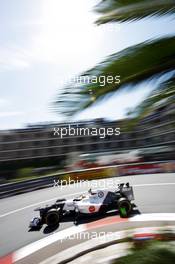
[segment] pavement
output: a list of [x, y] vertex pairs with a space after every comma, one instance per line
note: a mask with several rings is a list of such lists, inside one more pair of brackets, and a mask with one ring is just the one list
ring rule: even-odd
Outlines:
[[[102, 249], [93, 251], [74, 260], [68, 263], [71, 264], [89, 264], [90, 262], [94, 264], [103, 264], [111, 263], [116, 259], [124, 256], [128, 254], [131, 247], [131, 244], [129, 243], [123, 243], [119, 244], [111, 245]], [[40, 264], [49, 264], [49, 262], [44, 262]]]
[[[59, 228], [55, 230], [50, 230], [45, 226], [39, 231], [29, 232], [28, 227], [29, 220], [37, 213], [33, 211], [36, 207], [54, 202], [56, 199], [65, 197], [70, 198], [76, 196], [90, 188], [89, 183], [87, 185], [75, 185], [60, 187], [54, 187], [23, 194], [16, 196], [7, 198], [0, 200], [0, 232], [1, 236], [0, 243], [0, 256], [3, 256], [29, 244], [49, 236], [66, 229], [74, 226], [72, 221], [68, 221], [60, 224]], [[172, 174], [162, 174], [142, 175], [112, 178], [98, 181], [98, 184], [107, 188], [108, 183], [112, 181], [129, 182], [133, 185], [135, 197], [135, 203], [137, 206], [140, 213], [175, 213], [175, 198], [174, 194], [175, 190], [175, 174], [171, 173]], [[89, 219], [89, 226], [93, 221], [97, 223], [97, 219]], [[121, 222], [118, 226], [120, 230], [124, 223]], [[116, 216], [110, 215], [106, 216], [111, 219]], [[92, 181], [90, 185], [94, 186], [96, 182]], [[68, 246], [70, 241], [66, 241]], [[108, 231], [112, 231], [112, 229]]]

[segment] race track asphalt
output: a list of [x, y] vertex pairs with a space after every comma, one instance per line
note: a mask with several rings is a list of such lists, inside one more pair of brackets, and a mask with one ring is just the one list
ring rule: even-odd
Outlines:
[[59, 198], [71, 198], [87, 191], [90, 186], [96, 188], [98, 183], [99, 189], [105, 187], [111, 187], [118, 182], [130, 182], [134, 189], [135, 203], [137, 206], [140, 213], [175, 213], [175, 174], [162, 174], [142, 175], [122, 177], [118, 177], [96, 181], [92, 181], [85, 184], [74, 184], [69, 186], [57, 187], [53, 187], [23, 194], [3, 199], [0, 200], [0, 256], [3, 256], [37, 240], [59, 231], [67, 228], [73, 225], [72, 221], [61, 223], [58, 229], [54, 230], [49, 230], [44, 226], [40, 231], [30, 232], [29, 233], [28, 224], [31, 218], [38, 213], [33, 211], [36, 207], [52, 203]]

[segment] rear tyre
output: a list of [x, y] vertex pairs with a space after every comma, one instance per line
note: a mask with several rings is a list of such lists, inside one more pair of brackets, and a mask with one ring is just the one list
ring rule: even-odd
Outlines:
[[124, 218], [128, 217], [132, 209], [132, 206], [129, 200], [123, 197], [124, 198], [120, 198], [118, 201], [118, 208], [120, 216], [120, 217]]
[[46, 224], [50, 227], [57, 226], [59, 224], [60, 214], [59, 216], [59, 211], [55, 209], [52, 209], [48, 211], [46, 217]]

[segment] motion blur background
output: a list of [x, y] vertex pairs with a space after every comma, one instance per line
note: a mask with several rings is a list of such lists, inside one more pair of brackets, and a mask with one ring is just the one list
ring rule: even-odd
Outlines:
[[[28, 0], [24, 1], [20, 0], [10, 1], [0, 1], [0, 33], [1, 37], [0, 52], [1, 56], [0, 65], [0, 84], [1, 90], [0, 111], [0, 179], [1, 183], [33, 178], [54, 173], [107, 166], [114, 166], [124, 164], [121, 171], [115, 173], [124, 174], [143, 172], [171, 172], [175, 170], [174, 156], [175, 152], [175, 136], [174, 132], [175, 124], [175, 74], [174, 1], [116, 1], [112, 0], [98, 1], [89, 0], [85, 1]], [[104, 138], [97, 136], [67, 136], [62, 139], [53, 135], [54, 127], [77, 126], [87, 128], [98, 127], [120, 127], [120, 136], [109, 135]], [[99, 82], [95, 83], [85, 83], [67, 82], [75, 76], [106, 76], [113, 76], [120, 75], [120, 84], [108, 83], [102, 87]]]
[[[156, 234], [146, 237], [145, 232], [132, 242], [133, 247], [130, 255], [120, 259], [117, 263], [174, 263], [175, 255], [173, 250], [175, 234], [170, 228], [170, 224], [174, 226], [174, 184], [175, 160], [175, 24], [174, 16], [175, 10], [175, 0], [24, 0], [0, 0], [0, 166], [0, 193], [1, 203], [0, 224], [1, 228], [0, 255], [5, 255], [33, 242], [37, 242], [45, 238], [51, 234], [60, 236], [55, 229], [47, 231], [47, 226], [40, 232], [28, 232], [27, 225], [35, 207], [65, 196], [74, 196], [78, 193], [68, 185], [62, 190], [55, 181], [62, 179], [91, 180], [121, 176], [147, 174], [140, 177], [124, 177], [115, 179], [129, 182], [133, 186], [137, 211], [131, 218], [123, 219], [117, 216], [102, 216], [102, 222], [109, 221], [106, 225], [107, 230], [124, 230], [124, 220], [141, 219], [137, 226], [150, 225], [151, 221], [157, 226]], [[54, 134], [54, 129], [64, 129], [69, 127], [82, 129], [120, 128], [120, 135], [109, 134], [104, 137], [97, 135], [67, 135], [62, 138]], [[110, 81], [101, 86], [100, 76], [104, 78], [120, 76], [118, 83]], [[72, 228], [73, 222], [61, 223], [61, 230], [68, 233], [68, 227]], [[46, 257], [46, 253], [53, 254], [44, 247], [44, 254], [39, 253], [40, 257]], [[97, 77], [97, 82], [80, 82], [85, 78], [92, 80]], [[152, 237], [157, 243], [145, 244]], [[166, 248], [158, 247], [160, 239]], [[164, 229], [161, 234], [157, 233], [160, 226]], [[94, 259], [99, 263], [98, 251]], [[7, 263], [7, 259], [0, 259], [0, 263]], [[58, 188], [39, 189], [55, 186], [55, 182]], [[56, 251], [64, 249], [56, 245]], [[115, 246], [113, 255], [119, 252]], [[64, 243], [71, 249], [70, 243]], [[113, 251], [108, 251], [110, 258]], [[114, 229], [110, 229], [113, 222]], [[22, 195], [9, 197], [16, 194]], [[31, 248], [37, 248], [36, 244]]]

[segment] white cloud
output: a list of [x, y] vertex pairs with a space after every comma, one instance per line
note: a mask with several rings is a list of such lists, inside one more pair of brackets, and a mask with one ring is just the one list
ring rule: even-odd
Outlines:
[[[86, 60], [88, 66], [88, 60], [92, 64], [97, 63], [92, 60], [97, 52], [98, 48], [102, 42], [103, 29], [95, 26], [94, 21], [96, 16], [91, 12], [89, 11], [94, 3], [92, 0], [86, 3], [79, 0], [75, 3], [68, 0], [61, 1], [55, 0], [43, 0], [40, 5], [40, 14], [36, 17], [27, 18], [19, 23], [13, 24], [13, 31], [16, 35], [16, 39], [11, 42], [10, 46], [0, 46], [0, 71], [15, 70], [22, 70], [27, 68], [36, 63], [63, 64], [65, 65], [82, 63]], [[87, 56], [87, 51], [92, 56]], [[19, 36], [19, 32], [24, 32], [21, 34]], [[86, 59], [82, 60], [85, 56]], [[21, 46], [21, 40], [23, 43]]]
[[[60, 64], [62, 63], [69, 64], [75, 61], [82, 60], [85, 50], [87, 50], [91, 53], [95, 52], [96, 46], [92, 41], [98, 33], [96, 28], [93, 24], [92, 17], [86, 14], [86, 9], [82, 6], [80, 10], [72, 10], [71, 8], [67, 9], [67, 5], [64, 3], [61, 4], [57, 1], [53, 0], [52, 3], [48, 2], [43, 6], [43, 16], [38, 20], [32, 20], [27, 26], [24, 20], [23, 29], [26, 29], [29, 33], [29, 39], [27, 43], [21, 46], [17, 44], [21, 37], [16, 39], [17, 42], [11, 42], [10, 46], [0, 46], [0, 72], [10, 70], [22, 70], [27, 68], [36, 63], [43, 63]], [[22, 39], [27, 42], [27, 40], [23, 34]], [[69, 17], [66, 20], [65, 16]]]
[[23, 69], [29, 67], [29, 54], [21, 48], [11, 47], [4, 47], [0, 46], [0, 71], [12, 70], [17, 69]]
[[0, 108], [5, 107], [9, 105], [9, 101], [8, 100], [4, 98], [0, 98]]
[[0, 112], [0, 118], [7, 117], [18, 116], [24, 114], [22, 112], [16, 111], [8, 111], [4, 112]]

